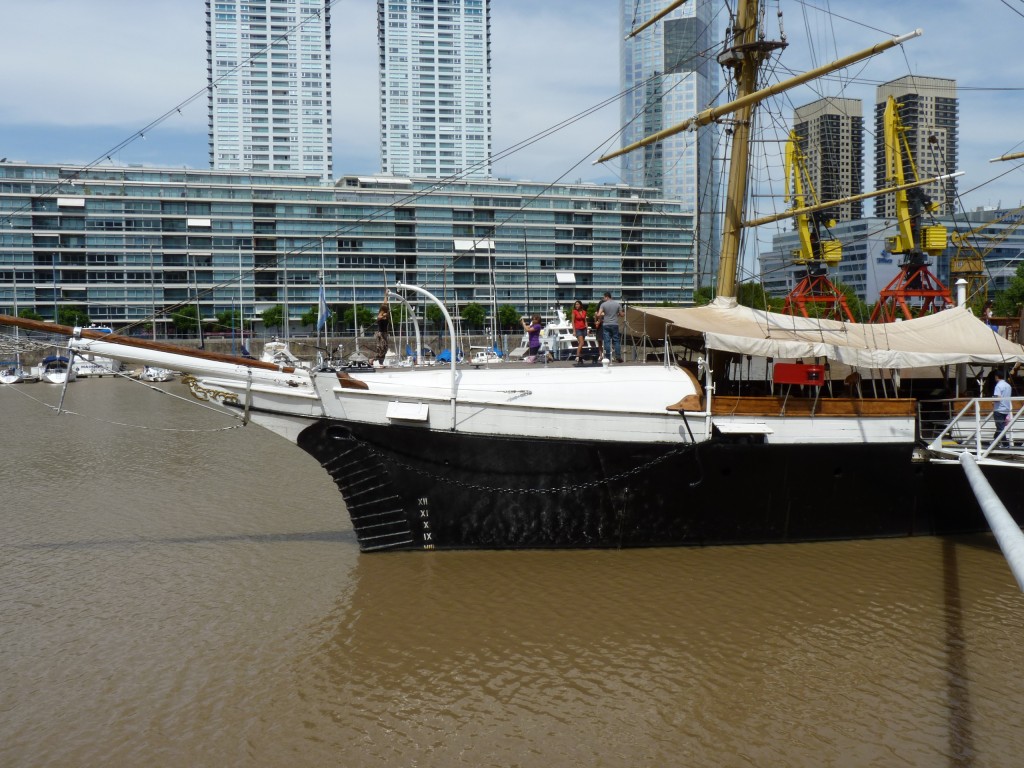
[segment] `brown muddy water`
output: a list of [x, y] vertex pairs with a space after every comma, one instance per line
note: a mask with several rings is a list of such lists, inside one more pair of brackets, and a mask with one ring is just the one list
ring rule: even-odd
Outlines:
[[[1024, 600], [991, 537], [632, 551], [359, 554], [340, 496], [320, 466], [297, 448], [255, 426], [231, 429], [232, 419], [121, 380], [75, 381], [60, 417], [40, 402], [57, 403], [59, 388], [39, 383], [0, 388], [0, 766], [867, 766], [1018, 766], [1024, 748]], [[184, 397], [184, 386], [162, 385]]]

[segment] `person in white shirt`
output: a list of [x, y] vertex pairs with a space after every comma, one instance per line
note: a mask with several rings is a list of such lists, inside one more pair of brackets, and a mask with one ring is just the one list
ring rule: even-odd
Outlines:
[[[997, 399], [993, 406], [993, 418], [997, 436], [1005, 429], [1010, 414], [1012, 390], [1010, 385], [1005, 379], [1001, 372], [995, 370], [994, 374], [995, 384], [993, 396]], [[1007, 436], [1003, 441], [1003, 445], [1009, 445], [1009, 440]]]

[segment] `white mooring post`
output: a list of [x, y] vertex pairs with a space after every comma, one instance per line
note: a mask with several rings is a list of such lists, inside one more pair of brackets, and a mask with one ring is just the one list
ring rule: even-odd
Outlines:
[[964, 468], [974, 493], [1017, 582], [1020, 589], [1024, 592], [1024, 534], [989, 484], [972, 456], [966, 452], [960, 455], [960, 462]]

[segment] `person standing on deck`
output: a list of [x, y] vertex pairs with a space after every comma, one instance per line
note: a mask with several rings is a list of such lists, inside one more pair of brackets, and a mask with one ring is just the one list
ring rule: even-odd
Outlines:
[[526, 358], [526, 362], [531, 363], [537, 362], [538, 355], [540, 354], [541, 342], [540, 334], [543, 327], [540, 315], [534, 313], [529, 324], [527, 322], [527, 318], [522, 318], [521, 322], [528, 335], [528, 353]]
[[576, 361], [577, 366], [583, 366], [583, 353], [587, 331], [587, 312], [580, 300], [576, 300], [572, 309], [572, 322], [575, 336], [577, 340]]
[[994, 321], [994, 305], [992, 300], [988, 300], [984, 305], [982, 311], [982, 319], [994, 332], [998, 332], [998, 327]]
[[[993, 406], [993, 419], [997, 437], [1005, 428], [1010, 415], [1012, 388], [999, 370], [994, 371], [995, 385], [993, 395], [997, 399]], [[1002, 441], [1002, 445], [1009, 445], [1009, 439], [1007, 435]]]
[[620, 318], [624, 318], [624, 311], [620, 302], [612, 298], [611, 293], [606, 291], [603, 296], [603, 300], [600, 306], [599, 312], [603, 313], [603, 327], [605, 359], [610, 359], [615, 362], [620, 363], [624, 362], [621, 351]]
[[375, 345], [376, 361], [377, 365], [383, 366], [388, 349], [390, 332], [390, 319], [391, 319], [389, 302], [386, 294], [382, 304], [381, 304], [376, 318], [378, 327], [375, 336]]

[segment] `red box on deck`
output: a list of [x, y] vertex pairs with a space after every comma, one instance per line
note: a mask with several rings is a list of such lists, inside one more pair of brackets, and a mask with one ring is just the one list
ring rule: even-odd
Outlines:
[[812, 386], [822, 386], [825, 382], [825, 370], [823, 365], [819, 365], [792, 363], [774, 363], [773, 380], [775, 384], [805, 385]]

